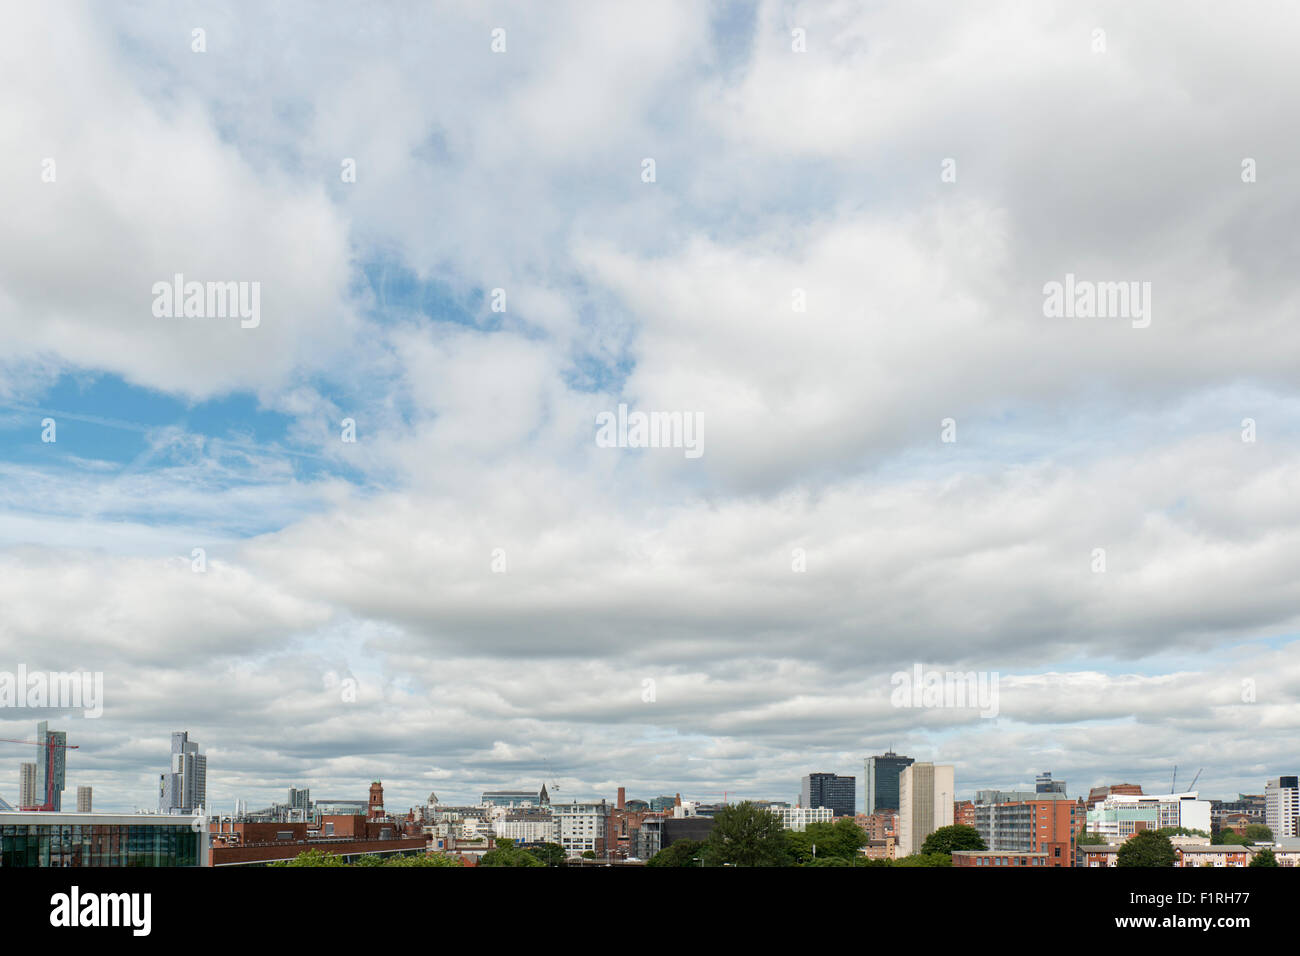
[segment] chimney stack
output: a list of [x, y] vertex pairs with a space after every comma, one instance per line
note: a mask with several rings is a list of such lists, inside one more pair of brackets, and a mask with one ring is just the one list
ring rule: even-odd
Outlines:
[[619, 786], [617, 793], [617, 809], [621, 810], [625, 809], [625, 787]]

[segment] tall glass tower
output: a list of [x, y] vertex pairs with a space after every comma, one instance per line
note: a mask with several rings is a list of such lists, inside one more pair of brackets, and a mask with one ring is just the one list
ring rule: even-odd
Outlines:
[[890, 750], [884, 754], [870, 757], [865, 760], [865, 813], [869, 815], [879, 810], [899, 811], [899, 776], [904, 769], [914, 763], [914, 758], [899, 755]]

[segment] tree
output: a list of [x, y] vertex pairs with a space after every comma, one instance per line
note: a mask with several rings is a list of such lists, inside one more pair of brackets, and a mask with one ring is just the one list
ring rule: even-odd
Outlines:
[[791, 862], [787, 839], [781, 819], [775, 814], [747, 801], [724, 807], [715, 814], [713, 827], [704, 843], [703, 857], [705, 865], [766, 866], [785, 866]]
[[1267, 842], [1272, 842], [1274, 838], [1272, 830], [1267, 825], [1255, 823], [1257, 824], [1248, 824], [1245, 829], [1245, 837], [1250, 843]]
[[937, 829], [926, 838], [921, 849], [922, 854], [946, 854], [950, 856], [954, 850], [986, 850], [987, 846], [975, 828], [967, 825], [951, 825]]
[[1168, 837], [1153, 830], [1143, 830], [1133, 835], [1118, 850], [1116, 856], [1116, 865], [1120, 867], [1174, 867], [1177, 853]]
[[1248, 845], [1251, 841], [1245, 836], [1230, 830], [1222, 830], [1212, 836], [1211, 841], [1212, 845]]
[[351, 865], [362, 867], [381, 867], [387, 864], [385, 860], [376, 854], [367, 854], [354, 861]]
[[658, 851], [647, 863], [649, 867], [687, 867], [700, 865], [698, 859], [704, 847], [703, 841], [679, 840]]
[[951, 867], [951, 855], [939, 853], [928, 854], [922, 853], [898, 858], [892, 862], [894, 866], [905, 867]]
[[301, 852], [293, 859], [269, 864], [278, 867], [341, 867], [347, 865], [340, 856], [318, 849], [312, 849]]
[[524, 851], [534, 856], [546, 866], [555, 867], [565, 866], [566, 855], [561, 845], [550, 842], [528, 848]]
[[830, 857], [852, 859], [867, 842], [866, 833], [851, 818], [843, 817], [833, 823], [810, 823], [803, 832], [787, 831], [786, 836], [788, 851], [796, 863], [804, 865]]
[[384, 866], [395, 867], [463, 867], [464, 863], [459, 858], [441, 854], [432, 854], [425, 853], [411, 856], [395, 856], [388, 859]]
[[514, 840], [506, 838], [497, 838], [496, 847], [484, 854], [480, 861], [480, 865], [486, 867], [542, 867], [546, 865], [535, 856], [514, 846]]
[[1271, 848], [1267, 847], [1263, 847], [1257, 851], [1249, 864], [1252, 867], [1278, 867], [1279, 865]]
[[1093, 833], [1086, 830], [1086, 828], [1081, 828], [1079, 832], [1076, 836], [1076, 846], [1099, 845], [1103, 845], [1108, 842], [1104, 836], [1098, 833]]

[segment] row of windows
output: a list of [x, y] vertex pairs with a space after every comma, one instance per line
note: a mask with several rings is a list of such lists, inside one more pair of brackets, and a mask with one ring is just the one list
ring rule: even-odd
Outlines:
[[147, 866], [162, 867], [199, 865], [199, 836], [187, 826], [86, 825], [40, 826], [36, 825], [0, 825], [0, 867], [82, 867]]

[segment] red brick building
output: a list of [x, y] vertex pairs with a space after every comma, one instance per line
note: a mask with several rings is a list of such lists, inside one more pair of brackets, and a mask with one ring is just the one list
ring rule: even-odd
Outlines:
[[1017, 853], [1002, 851], [965, 851], [955, 850], [952, 855], [952, 867], [957, 868], [973, 867], [990, 868], [1007, 868], [1034, 867], [1038, 868], [1054, 865], [1047, 853]]
[[251, 865], [290, 860], [309, 850], [321, 850], [353, 860], [364, 855], [408, 855], [427, 852], [428, 841], [417, 829], [386, 820], [369, 820], [363, 816], [324, 816], [319, 824], [297, 823], [251, 823], [213, 820], [210, 825], [212, 866]]

